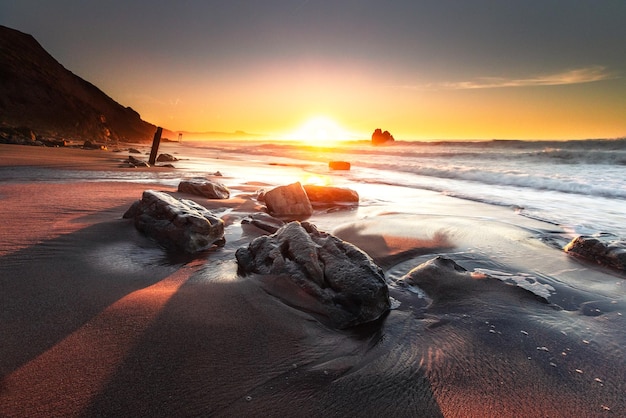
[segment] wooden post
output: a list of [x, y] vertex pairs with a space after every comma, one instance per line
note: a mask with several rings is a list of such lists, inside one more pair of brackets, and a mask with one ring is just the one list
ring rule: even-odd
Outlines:
[[160, 143], [162, 132], [162, 127], [157, 127], [157, 129], [154, 135], [151, 152], [149, 159], [149, 163], [150, 165], [154, 165], [156, 161], [157, 154], [159, 145]]

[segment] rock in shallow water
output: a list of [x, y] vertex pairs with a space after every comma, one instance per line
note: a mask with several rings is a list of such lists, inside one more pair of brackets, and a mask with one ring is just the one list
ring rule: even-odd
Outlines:
[[279, 186], [265, 193], [264, 198], [268, 213], [273, 216], [287, 220], [300, 220], [310, 217], [313, 211], [312, 206], [304, 189], [301, 183], [297, 182], [292, 184], [283, 186]]
[[359, 196], [357, 192], [347, 188], [313, 185], [304, 185], [305, 191], [310, 201], [314, 205], [326, 206], [339, 205], [347, 205], [351, 206], [358, 205], [359, 201]]
[[242, 227], [249, 225], [253, 226], [271, 234], [274, 233], [283, 226], [285, 225], [285, 222], [266, 213], [262, 212], [249, 214], [241, 220]]
[[142, 199], [134, 203], [122, 217], [127, 218], [133, 218], [137, 229], [156, 240], [166, 248], [187, 253], [195, 253], [209, 248], [214, 245], [224, 245], [224, 222], [202, 206], [190, 200], [179, 200], [166, 193], [150, 190], [143, 191]]
[[607, 235], [598, 235], [594, 236], [578, 236], [565, 246], [564, 249], [567, 253], [592, 261], [607, 267], [611, 267], [619, 270], [626, 271], [626, 242], [618, 240], [615, 236]]
[[[276, 295], [301, 309], [321, 314], [334, 327], [342, 329], [376, 320], [388, 311], [390, 306], [388, 289], [382, 271], [369, 256], [354, 246], [334, 236], [317, 230], [315, 226], [309, 223], [291, 222], [282, 227], [273, 235], [259, 237], [252, 241], [247, 248], [237, 249], [236, 255], [240, 275], [255, 274], [271, 276], [271, 291], [281, 289], [283, 293]], [[298, 296], [303, 290], [308, 297]]]
[[192, 179], [181, 181], [178, 186], [178, 191], [182, 193], [187, 193], [202, 196], [211, 199], [228, 199], [230, 196], [230, 192], [227, 187], [220, 183], [205, 179]]

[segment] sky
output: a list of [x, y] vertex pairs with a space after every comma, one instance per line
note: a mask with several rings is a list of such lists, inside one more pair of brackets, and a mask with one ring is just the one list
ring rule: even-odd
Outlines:
[[470, 139], [570, 139], [626, 137], [626, 0], [474, 0], [249, 0], [176, 0], [106, 0], [0, 0], [0, 24], [34, 35], [41, 45], [66, 68], [96, 85], [115, 100], [138, 111], [143, 119], [171, 130], [232, 132], [239, 131], [285, 137], [297, 135], [348, 136], [368, 138], [376, 127], [391, 131], [396, 139], [415, 140]]

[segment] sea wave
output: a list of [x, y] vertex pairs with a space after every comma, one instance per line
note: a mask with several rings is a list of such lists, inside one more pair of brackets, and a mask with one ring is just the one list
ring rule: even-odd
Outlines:
[[[626, 200], [626, 188], [623, 183], [616, 179], [605, 178], [602, 182], [596, 181], [592, 178], [582, 178], [578, 176], [569, 177], [544, 175], [515, 170], [489, 169], [456, 165], [444, 167], [430, 166], [398, 166], [394, 167], [396, 171], [436, 179], [460, 180], [494, 186], [507, 186], [532, 189], [540, 191], [555, 191], [565, 193], [614, 198]], [[385, 170], [389, 170], [390, 166], [379, 164], [365, 164], [370, 168]], [[411, 178], [401, 178], [402, 185], [410, 185]], [[429, 188], [441, 191], [446, 191], [434, 185]], [[389, 182], [389, 177], [385, 175], [385, 181]]]

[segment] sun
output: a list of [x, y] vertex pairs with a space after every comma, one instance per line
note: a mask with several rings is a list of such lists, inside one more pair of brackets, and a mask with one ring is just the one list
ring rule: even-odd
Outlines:
[[287, 139], [301, 141], [307, 145], [320, 146], [331, 146], [335, 144], [339, 141], [343, 141], [351, 139], [352, 135], [341, 127], [333, 120], [325, 116], [317, 116], [309, 119], [293, 132], [285, 136]]

